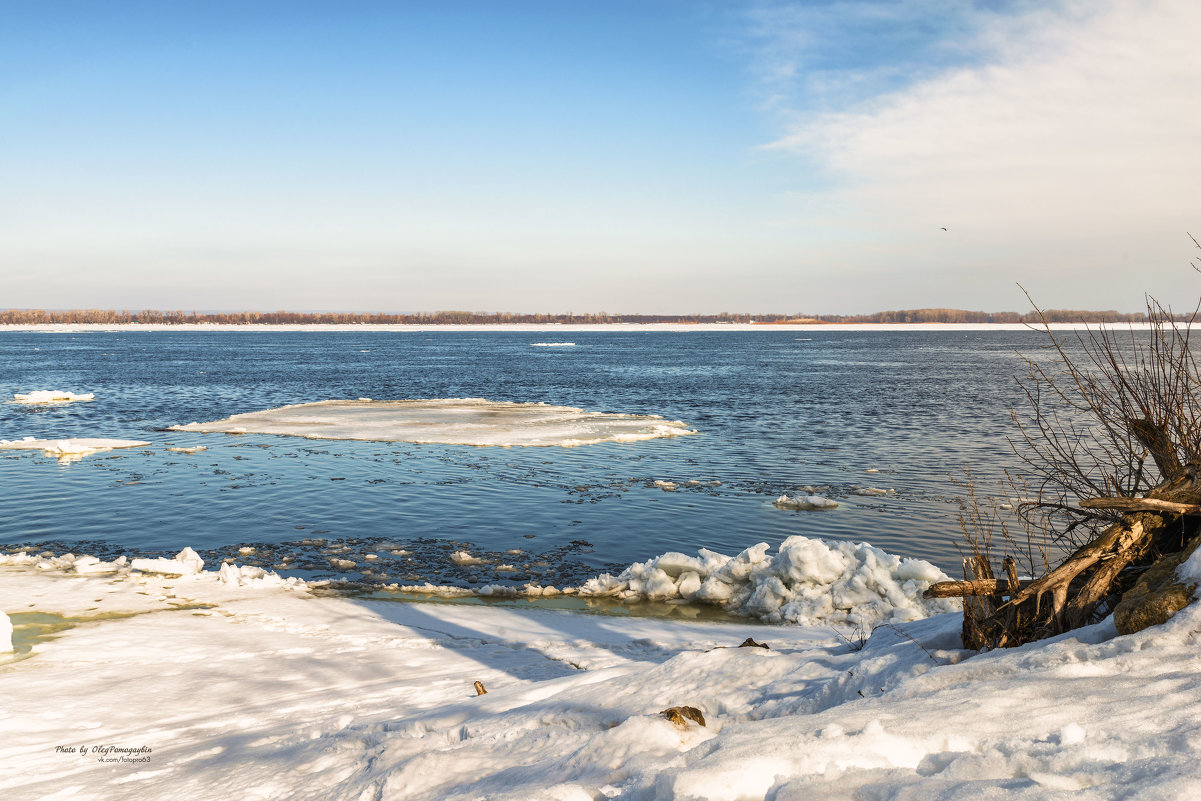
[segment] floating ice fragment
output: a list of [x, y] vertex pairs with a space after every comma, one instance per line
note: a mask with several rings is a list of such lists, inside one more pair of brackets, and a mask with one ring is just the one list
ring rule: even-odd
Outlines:
[[207, 450], [207, 446], [191, 446], [189, 447], [167, 447], [166, 450], [172, 452], [191, 454], [194, 454], [201, 451]]
[[628, 442], [696, 434], [685, 423], [651, 415], [592, 412], [580, 408], [536, 403], [497, 402], [475, 398], [453, 398], [449, 399], [387, 401], [335, 400], [295, 405], [235, 415], [219, 421], [173, 426], [176, 431], [271, 434], [314, 438], [496, 446], [551, 446], [570, 447], [607, 442]]
[[836, 508], [839, 504], [831, 499], [815, 495], [803, 495], [789, 496], [785, 494], [780, 496], [773, 502], [777, 507], [789, 509], [802, 510], [829, 509]]
[[453, 563], [461, 566], [485, 564], [487, 560], [473, 556], [471, 553], [465, 550], [460, 550], [451, 554], [449, 558]]
[[576, 343], [572, 342], [537, 342], [529, 344], [534, 347], [575, 347]]
[[44, 390], [38, 390], [23, 394], [14, 394], [14, 402], [19, 403], [37, 404], [44, 403], [67, 403], [81, 401], [90, 401], [94, 399], [94, 393], [86, 393], [77, 395], [68, 391]]
[[855, 494], [863, 496], [878, 496], [895, 495], [896, 493], [895, 489], [884, 489], [872, 487], [863, 487], [855, 490]]
[[0, 611], [0, 653], [8, 653], [13, 651], [12, 636], [13, 628], [10, 620], [5, 612]]
[[25, 437], [20, 440], [14, 441], [0, 440], [0, 450], [42, 450], [46, 455], [57, 456], [61, 459], [85, 456], [94, 453], [113, 449], [149, 446], [150, 442], [134, 440], [91, 438], [59, 439], [37, 439], [30, 437]]
[[673, 491], [678, 488], [675, 482], [663, 480], [655, 480], [653, 485], [664, 491]]
[[192, 548], [186, 547], [172, 559], [162, 558], [153, 559], [147, 558], [136, 558], [131, 561], [131, 568], [139, 571], [172, 575], [193, 575], [199, 573], [203, 567], [204, 562]]

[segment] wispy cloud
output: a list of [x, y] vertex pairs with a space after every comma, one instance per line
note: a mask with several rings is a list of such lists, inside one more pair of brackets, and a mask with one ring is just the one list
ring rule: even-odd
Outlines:
[[[766, 147], [792, 154], [822, 168], [835, 187], [810, 194], [796, 220], [801, 226], [842, 229], [838, 262], [869, 271], [884, 263], [909, 265], [905, 285], [928, 289], [921, 276], [1010, 265], [1015, 280], [1031, 267], [1055, 295], [1077, 290], [1079, 302], [1106, 303], [1098, 276], [1123, 293], [1131, 291], [1154, 270], [1180, 272], [1180, 281], [1164, 278], [1168, 293], [1185, 284], [1185, 230], [1201, 228], [1196, 195], [1201, 179], [1201, 109], [1197, 105], [1201, 60], [1195, 33], [1201, 29], [1201, 5], [1170, 0], [1142, 2], [1070, 3], [1003, 14], [976, 8], [926, 38], [924, 53], [957, 53], [944, 59], [897, 57], [896, 88], [885, 87], [889, 64], [844, 62], [840, 84], [852, 86], [858, 74], [869, 91], [827, 97], [822, 105], [795, 105], [784, 134]], [[839, 3], [796, 12], [798, 32], [785, 27], [772, 46], [783, 54], [824, 33], [839, 11], [861, 15], [877, 7], [870, 3]], [[932, 18], [927, 4], [890, 3], [873, 12], [886, 16], [915, 12], [910, 28]], [[961, 247], [928, 238], [945, 225]], [[1132, 283], [1130, 259], [1147, 261]], [[773, 7], [773, 19], [788, 19], [788, 7]], [[1085, 288], [1078, 283], [1083, 273], [1095, 279]], [[807, 81], [794, 65], [791, 81]], [[957, 46], [943, 36], [954, 28]], [[802, 53], [796, 64], [813, 63]]]

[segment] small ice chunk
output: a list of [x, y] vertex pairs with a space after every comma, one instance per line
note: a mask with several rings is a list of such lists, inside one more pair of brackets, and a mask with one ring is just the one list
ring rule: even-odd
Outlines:
[[90, 401], [94, 399], [94, 393], [75, 394], [68, 391], [46, 390], [38, 390], [22, 394], [14, 394], [14, 402], [31, 404], [48, 403], [66, 403], [82, 401]]
[[193, 446], [189, 447], [167, 447], [167, 451], [179, 453], [194, 454], [198, 452], [206, 450], [208, 446]]
[[837, 507], [838, 503], [831, 499], [815, 495], [800, 495], [790, 496], [786, 494], [778, 497], [774, 502], [777, 507], [798, 510], [832, 509]]
[[451, 554], [449, 558], [454, 564], [462, 566], [485, 564], [487, 560], [473, 556], [471, 553], [465, 550], [460, 550]]
[[678, 488], [675, 482], [663, 480], [655, 480], [654, 485], [664, 491], [673, 491]]
[[261, 585], [284, 585], [294, 581], [294, 579], [284, 580], [278, 574], [267, 571], [260, 567], [247, 565], [241, 566], [230, 563], [223, 563], [218, 573], [218, 578], [222, 583], [234, 586]]
[[12, 636], [13, 628], [10, 620], [5, 612], [0, 611], [0, 653], [8, 653], [13, 651]]
[[131, 563], [132, 568], [143, 572], [158, 573], [170, 575], [193, 575], [198, 573], [202, 570], [204, 562], [192, 548], [187, 547], [172, 559], [162, 558], [153, 559], [147, 558], [134, 558]]
[[896, 493], [895, 489], [886, 489], [871, 487], [862, 487], [855, 490], [855, 494], [863, 496], [878, 496], [895, 495]]
[[1086, 738], [1086, 731], [1078, 724], [1073, 721], [1064, 726], [1060, 733], [1060, 743], [1063, 745], [1075, 745], [1083, 742]]
[[121, 564], [114, 562], [105, 562], [94, 556], [90, 555], [84, 555], [76, 558], [72, 564], [72, 568], [75, 573], [84, 574], [92, 574], [111, 573], [117, 571]]

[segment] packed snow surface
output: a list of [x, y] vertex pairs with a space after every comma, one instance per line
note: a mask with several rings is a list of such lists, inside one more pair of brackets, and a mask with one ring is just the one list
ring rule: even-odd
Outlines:
[[28, 393], [22, 394], [14, 394], [14, 402], [34, 404], [45, 403], [66, 403], [80, 401], [90, 401], [94, 399], [94, 393], [75, 394], [68, 391], [44, 390], [39, 390]]
[[174, 426], [177, 431], [273, 434], [325, 439], [342, 439], [495, 446], [574, 446], [606, 442], [629, 442], [697, 433], [679, 421], [670, 421], [654, 415], [617, 414], [587, 411], [579, 408], [535, 403], [498, 402], [475, 398], [385, 401], [359, 400], [334, 400], [286, 406], [269, 410], [239, 414], [218, 421]]
[[[721, 801], [827, 799], [1031, 800], [1195, 799], [1201, 783], [1201, 604], [1188, 607], [1164, 625], [1119, 637], [1110, 621], [1019, 648], [978, 654], [960, 649], [958, 614], [882, 626], [863, 642], [838, 640], [827, 628], [709, 624], [467, 605], [403, 603], [316, 597], [302, 584], [234, 564], [179, 577], [142, 573], [114, 562], [105, 576], [78, 572], [79, 557], [0, 556], [0, 605], [26, 634], [37, 634], [36, 617], [69, 621], [0, 668], [0, 791], [6, 799], [78, 798], [127, 800], [265, 798], [411, 801], [597, 799]], [[700, 709], [706, 723], [676, 727], [657, 713], [680, 704]], [[735, 647], [749, 636], [770, 648]]]

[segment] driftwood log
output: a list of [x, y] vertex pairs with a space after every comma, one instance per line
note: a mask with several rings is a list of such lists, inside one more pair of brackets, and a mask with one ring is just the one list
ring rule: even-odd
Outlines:
[[1019, 581], [1012, 558], [1003, 561], [1004, 577], [996, 577], [988, 560], [980, 554], [964, 559], [964, 582], [939, 582], [926, 590], [926, 597], [964, 597], [963, 646], [979, 650], [1016, 646], [1088, 624], [1099, 611], [1110, 611], [1137, 577], [1131, 567], [1145, 567], [1163, 555], [1178, 553], [1196, 536], [1199, 520], [1186, 518], [1201, 515], [1201, 465], [1182, 465], [1173, 454], [1158, 453], [1162, 444], [1141, 420], [1130, 425], [1152, 454], [1166, 480], [1143, 497], [1094, 498], [1080, 502], [1081, 509], [1122, 511], [1121, 518], [1042, 577], [1032, 581]]

